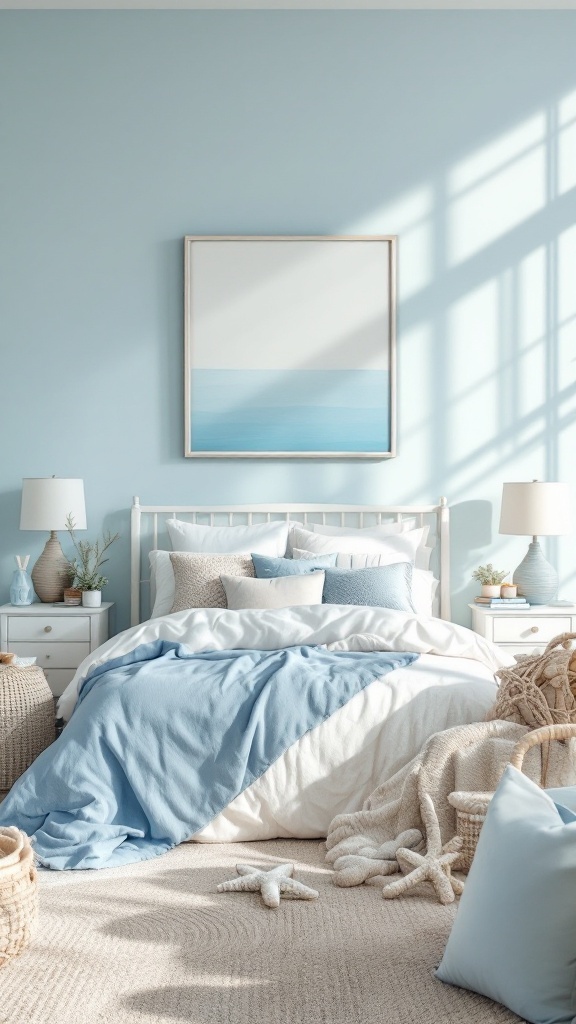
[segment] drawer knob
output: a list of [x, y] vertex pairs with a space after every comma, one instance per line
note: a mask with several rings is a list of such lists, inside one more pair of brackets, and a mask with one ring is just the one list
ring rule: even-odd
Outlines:
[[530, 629], [530, 630], [532, 633], [536, 633], [539, 631], [539, 627], [535, 625], [533, 625]]
[[44, 628], [44, 632], [47, 633], [51, 632], [52, 630], [52, 626], [48, 625], [47, 624]]
[[48, 660], [50, 658], [50, 654], [46, 654], [45, 657]]

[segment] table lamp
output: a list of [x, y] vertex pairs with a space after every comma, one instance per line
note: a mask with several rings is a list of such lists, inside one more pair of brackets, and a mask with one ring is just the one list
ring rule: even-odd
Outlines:
[[40, 601], [46, 603], [62, 602], [64, 589], [69, 583], [69, 563], [62, 550], [56, 531], [66, 529], [67, 518], [71, 516], [76, 529], [87, 529], [83, 480], [77, 479], [51, 477], [47, 478], [23, 478], [20, 530], [50, 531], [50, 536], [31, 573], [35, 591]]
[[571, 488], [568, 484], [556, 482], [543, 482], [535, 480], [531, 482], [503, 483], [503, 489], [499, 532], [503, 534], [522, 535], [531, 535], [532, 539], [525, 557], [513, 574], [513, 582], [518, 585], [518, 593], [531, 604], [547, 604], [555, 599], [558, 588], [558, 576], [554, 568], [545, 558], [537, 538], [541, 536], [562, 535], [572, 532]]

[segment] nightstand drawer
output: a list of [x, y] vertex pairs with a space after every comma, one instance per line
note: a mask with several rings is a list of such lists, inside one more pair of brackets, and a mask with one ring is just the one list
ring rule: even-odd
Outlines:
[[14, 643], [10, 645], [11, 652], [23, 657], [36, 657], [38, 665], [43, 668], [67, 669], [71, 668], [75, 669], [90, 652], [90, 643]]
[[45, 675], [51, 690], [55, 696], [60, 696], [64, 691], [69, 683], [75, 675], [76, 668], [66, 669], [50, 669], [44, 668]]
[[559, 634], [571, 631], [571, 617], [549, 617], [533, 615], [507, 616], [494, 617], [493, 626], [493, 638], [496, 643], [515, 643], [534, 644], [546, 643]]
[[544, 644], [539, 645], [535, 644], [528, 644], [524, 645], [507, 645], [501, 648], [514, 657], [518, 655], [526, 655], [530, 656], [537, 655], [541, 655], [544, 653], [546, 645]]
[[52, 643], [56, 641], [90, 641], [90, 620], [88, 616], [65, 617], [61, 616], [27, 616], [18, 617], [8, 615], [8, 641], [9, 645], [19, 641], [48, 641]]

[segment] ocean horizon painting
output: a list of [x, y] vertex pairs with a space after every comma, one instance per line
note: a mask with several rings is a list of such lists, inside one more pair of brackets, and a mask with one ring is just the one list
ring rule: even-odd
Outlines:
[[319, 450], [346, 453], [387, 451], [390, 445], [389, 424], [384, 412], [383, 399], [388, 390], [388, 374], [384, 371], [360, 370], [293, 370], [280, 372], [268, 370], [197, 370], [192, 383], [191, 437], [198, 451], [309, 452], [311, 437]]
[[393, 391], [393, 239], [303, 238], [212, 238], [189, 236], [186, 240], [186, 456], [191, 457], [389, 457], [394, 454]]

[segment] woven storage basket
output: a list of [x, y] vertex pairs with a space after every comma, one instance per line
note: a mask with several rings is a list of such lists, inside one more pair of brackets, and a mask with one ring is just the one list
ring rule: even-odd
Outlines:
[[[448, 797], [449, 803], [456, 809], [457, 835], [462, 838], [463, 846], [457, 868], [463, 871], [468, 871], [472, 863], [480, 833], [493, 792], [453, 792]], [[525, 754], [532, 746], [546, 744], [553, 740], [561, 740], [576, 737], [576, 724], [566, 723], [549, 725], [528, 732], [515, 746], [512, 752], [509, 763], [521, 771]]]
[[0, 669], [0, 790], [8, 790], [18, 778], [44, 749], [55, 740], [55, 727], [54, 699], [43, 672], [39, 667], [19, 667], [15, 665], [2, 665]]
[[456, 791], [448, 795], [448, 801], [456, 809], [456, 833], [462, 840], [462, 847], [458, 863], [458, 869], [467, 872], [471, 866], [482, 826], [484, 822], [489, 803], [493, 795], [493, 792], [464, 792]]
[[28, 836], [14, 827], [0, 827], [0, 968], [22, 952], [30, 942], [33, 936], [38, 914], [37, 882], [32, 849]]

